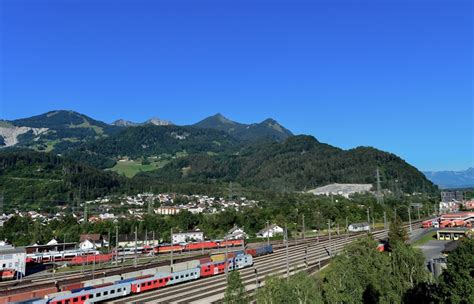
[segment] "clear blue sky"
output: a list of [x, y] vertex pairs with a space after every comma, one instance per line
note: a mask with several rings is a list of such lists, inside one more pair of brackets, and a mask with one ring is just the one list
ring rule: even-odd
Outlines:
[[39, 114], [54, 109], [71, 109], [108, 122], [122, 118], [141, 122], [153, 115], [180, 124], [188, 124], [219, 112], [237, 121], [256, 122], [271, 116], [296, 133], [312, 134], [321, 141], [345, 148], [367, 145], [394, 152], [422, 170], [463, 169], [473, 165], [473, 8], [471, 0], [401, 0], [345, 1], [339, 0], [315, 1], [225, 1], [172, 0], [166, 1], [86, 1], [1, 0], [1, 31], [0, 118], [11, 119]]

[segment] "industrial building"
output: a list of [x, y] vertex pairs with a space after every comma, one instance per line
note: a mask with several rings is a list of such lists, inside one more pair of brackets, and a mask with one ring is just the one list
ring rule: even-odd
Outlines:
[[4, 278], [10, 275], [13, 277], [16, 276], [24, 276], [26, 269], [26, 251], [24, 247], [20, 247], [16, 248], [10, 245], [0, 246], [0, 271], [3, 278]]
[[452, 228], [447, 228], [441, 229], [437, 231], [437, 239], [440, 240], [446, 240], [450, 241], [453, 240], [457, 240], [460, 238], [465, 237], [469, 237], [471, 233], [471, 229], [470, 228], [458, 227], [454, 227]]

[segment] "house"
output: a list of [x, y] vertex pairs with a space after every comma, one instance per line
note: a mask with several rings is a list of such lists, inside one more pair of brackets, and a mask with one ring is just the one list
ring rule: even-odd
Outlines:
[[83, 250], [88, 250], [97, 249], [108, 246], [108, 243], [106, 239], [100, 234], [81, 234], [80, 239], [80, 248]]
[[[124, 248], [130, 247], [129, 248], [135, 247], [152, 246], [158, 242], [154, 237], [153, 233], [148, 232], [148, 234], [143, 233], [137, 234], [137, 235], [136, 239], [134, 233], [130, 234], [123, 234], [118, 236], [118, 243], [119, 247]], [[135, 239], [137, 240], [135, 244]]]
[[54, 239], [52, 239], [45, 245], [57, 245], [58, 243], [58, 241], [57, 240], [53, 238]]
[[203, 213], [204, 209], [204, 208], [198, 206], [196, 207], [192, 207], [188, 208], [188, 211], [192, 213], [193, 214], [198, 214]]
[[244, 231], [243, 229], [238, 227], [239, 226], [234, 226], [233, 228], [228, 231], [224, 239], [227, 240], [231, 240], [244, 239], [248, 238], [248, 236]]
[[256, 234], [258, 238], [274, 237], [272, 236], [274, 236], [283, 234], [284, 230], [280, 226], [273, 224], [261, 230]]
[[170, 206], [160, 206], [159, 208], [155, 209], [155, 213], [157, 214], [164, 215], [174, 215], [179, 213], [180, 211], [180, 209], [176, 207]]
[[204, 241], [204, 235], [202, 231], [196, 230], [194, 231], [175, 233], [172, 234], [172, 243], [175, 244], [188, 242], [193, 241]]
[[366, 231], [370, 231], [370, 224], [365, 222], [361, 223], [353, 223], [348, 226], [348, 231], [353, 232], [359, 232]]

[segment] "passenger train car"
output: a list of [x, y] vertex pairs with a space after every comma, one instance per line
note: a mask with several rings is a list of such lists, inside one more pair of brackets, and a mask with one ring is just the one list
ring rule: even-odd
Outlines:
[[[12, 301], [25, 300], [17, 303], [60, 304], [72, 304], [95, 303], [122, 297], [132, 294], [136, 294], [169, 286], [189, 281], [197, 280], [202, 277], [207, 277], [224, 273], [227, 267], [228, 271], [245, 268], [253, 265], [253, 258], [251, 254], [247, 254], [243, 252], [237, 252], [239, 253], [229, 254], [227, 260], [209, 258], [178, 263], [171, 266], [165, 266], [122, 274], [121, 276], [114, 276], [81, 282], [77, 289], [70, 289], [66, 288], [60, 291], [56, 290], [48, 292], [43, 298], [33, 298], [45, 294], [34, 291], [29, 295], [23, 295], [23, 299], [17, 296], [0, 296], [0, 304], [7, 303]], [[265, 251], [270, 250], [267, 245]]]

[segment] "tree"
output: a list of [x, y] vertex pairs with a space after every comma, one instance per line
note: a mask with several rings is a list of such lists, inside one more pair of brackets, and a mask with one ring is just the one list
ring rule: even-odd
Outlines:
[[388, 244], [389, 251], [391, 250], [394, 245], [398, 242], [400, 242], [404, 244], [408, 239], [408, 235], [406, 230], [403, 226], [402, 224], [403, 224], [399, 217], [396, 217], [390, 224], [390, 226], [388, 236], [389, 243]]
[[237, 271], [232, 271], [228, 276], [228, 282], [226, 290], [224, 299], [224, 303], [229, 304], [243, 304], [248, 302], [246, 294], [246, 290], [244, 286], [240, 277], [240, 273]]
[[414, 290], [429, 279], [429, 274], [426, 269], [423, 255], [419, 250], [414, 248], [399, 241], [391, 244], [391, 288], [396, 295], [401, 298], [406, 294], [408, 290]]
[[442, 303], [474, 303], [474, 239], [466, 239], [461, 240], [458, 248], [447, 257], [447, 268], [443, 273], [440, 278], [436, 295], [437, 299]]
[[394, 296], [390, 291], [390, 278], [389, 274], [390, 264], [390, 258], [387, 254], [379, 252], [375, 250], [377, 243], [368, 236], [351, 244], [345, 249], [344, 253], [336, 257], [332, 262], [324, 279], [323, 290], [323, 294], [324, 298], [327, 303], [360, 303], [371, 300], [378, 302], [397, 302]]
[[320, 303], [324, 303], [321, 293], [321, 281], [315, 277], [309, 276], [305, 273], [299, 273], [289, 278], [291, 279], [273, 277], [269, 278], [265, 281], [265, 286], [259, 289], [257, 293], [257, 303], [271, 304], [296, 303], [310, 303], [315, 304]]

